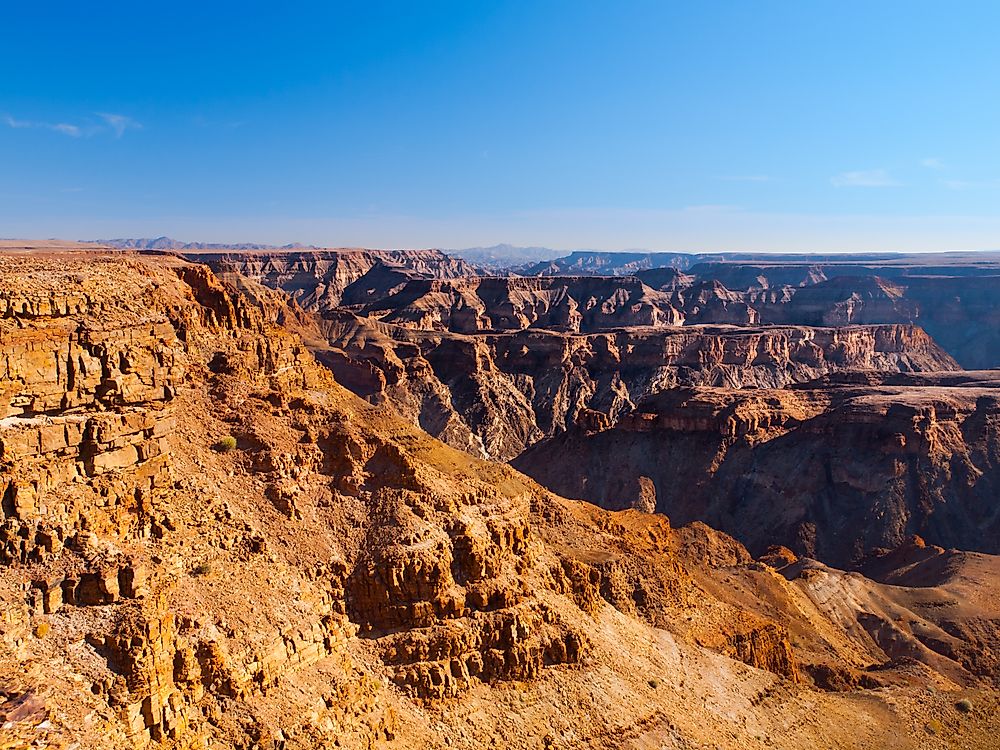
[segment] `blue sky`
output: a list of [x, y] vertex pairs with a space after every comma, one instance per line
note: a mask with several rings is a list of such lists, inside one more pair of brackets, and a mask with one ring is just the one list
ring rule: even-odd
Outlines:
[[506, 242], [548, 246], [688, 250], [951, 250], [1000, 248], [1000, 4], [992, 2], [555, 2], [6, 3], [0, 16], [0, 236], [83, 238], [168, 234], [185, 240], [291, 242], [337, 245], [458, 247]]

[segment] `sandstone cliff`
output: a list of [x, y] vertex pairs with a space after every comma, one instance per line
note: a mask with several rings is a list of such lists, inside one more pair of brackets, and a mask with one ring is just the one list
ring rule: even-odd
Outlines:
[[456, 278], [474, 275], [474, 268], [461, 259], [448, 256], [437, 250], [375, 250], [346, 248], [340, 249], [304, 250], [184, 252], [184, 257], [196, 262], [204, 262], [217, 271], [233, 270], [268, 287], [284, 291], [307, 310], [322, 311], [338, 307], [345, 294], [351, 304], [377, 299], [391, 292], [411, 278]]
[[650, 394], [682, 385], [778, 387], [845, 370], [947, 370], [956, 366], [920, 329], [907, 326], [884, 326], [817, 329], [798, 327], [739, 327], [631, 328], [587, 335], [568, 335], [530, 330], [509, 334], [482, 334], [471, 336], [412, 330], [345, 313], [326, 314], [319, 335], [329, 343], [313, 348], [342, 384], [375, 403], [391, 403], [404, 416], [445, 442], [483, 457], [511, 459], [528, 446], [574, 425], [580, 419], [605, 419], [611, 423]]
[[443, 281], [429, 280], [411, 281], [380, 300], [356, 310], [359, 314], [402, 326], [426, 330], [442, 330], [460, 333], [474, 333], [482, 331], [517, 331], [533, 327], [570, 332], [591, 332], [630, 326], [659, 326], [680, 324], [684, 319], [680, 312], [671, 306], [669, 296], [645, 285], [636, 277], [616, 278], [611, 284], [605, 279], [583, 277], [553, 278], [485, 277]]
[[[943, 661], [923, 676], [888, 666], [879, 672], [891, 693], [860, 698], [815, 690], [808, 670], [831, 638], [856, 651], [855, 669], [864, 674], [887, 657], [870, 635], [844, 628], [839, 612], [815, 615], [826, 637], [805, 644], [801, 661], [787, 632], [803, 623], [799, 605], [748, 606], [719, 583], [722, 575], [750, 576], [758, 566], [739, 544], [707, 529], [675, 530], [662, 516], [611, 513], [554, 497], [509, 467], [477, 461], [347, 393], [317, 364], [301, 341], [278, 323], [288, 309], [251, 281], [228, 284], [204, 267], [164, 258], [49, 256], [2, 260], [0, 287], [6, 310], [1, 331], [5, 417], [0, 432], [3, 497], [0, 654], [4, 723], [0, 740], [8, 746], [306, 748], [341, 747], [647, 747], [655, 743], [745, 748], [847, 745], [918, 747], [928, 713], [950, 723], [955, 743], [979, 743], [996, 733], [993, 690]], [[927, 697], [927, 683], [972, 692], [978, 712], [953, 722], [955, 692]]]
[[849, 564], [880, 548], [893, 548], [915, 533], [939, 545], [996, 553], [999, 528], [995, 500], [1000, 479], [1000, 378], [993, 372], [946, 375], [846, 375], [782, 390], [769, 389], [737, 391], [706, 388], [678, 389], [649, 397], [612, 429], [584, 425], [525, 452], [512, 463], [560, 495], [587, 499], [605, 507], [652, 506], [681, 523], [699, 519], [734, 535], [759, 554], [774, 543], [839, 566]]

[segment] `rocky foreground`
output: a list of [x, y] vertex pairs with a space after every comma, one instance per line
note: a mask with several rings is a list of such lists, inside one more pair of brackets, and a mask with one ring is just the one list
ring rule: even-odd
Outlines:
[[868, 558], [865, 574], [843, 572], [777, 547], [756, 559], [736, 540], [699, 523], [675, 529], [663, 515], [609, 511], [558, 497], [508, 466], [485, 462], [440, 443], [396, 416], [347, 392], [290, 329], [314, 331], [283, 299], [243, 277], [227, 276], [176, 258], [38, 253], [0, 258], [0, 353], [2, 365], [0, 588], [5, 614], [0, 629], [0, 747], [322, 748], [326, 747], [683, 748], [984, 748], [997, 746], [998, 558], [946, 550], [915, 539]]

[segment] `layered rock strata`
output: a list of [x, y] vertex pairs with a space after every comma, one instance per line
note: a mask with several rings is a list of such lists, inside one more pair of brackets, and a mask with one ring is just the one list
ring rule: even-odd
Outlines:
[[373, 403], [390, 403], [405, 417], [445, 442], [480, 456], [504, 460], [513, 458], [529, 446], [601, 413], [610, 424], [649, 395], [682, 385], [707, 385], [732, 388], [777, 387], [810, 380], [827, 373], [854, 370], [922, 371], [953, 369], [957, 365], [917, 327], [885, 326], [815, 329], [796, 327], [744, 328], [727, 327], [631, 328], [590, 335], [564, 335], [542, 331], [469, 336], [411, 330], [344, 313], [328, 314], [320, 323], [323, 342], [314, 345], [314, 352], [344, 385]]
[[995, 553], [999, 519], [995, 501], [1000, 473], [1000, 378], [993, 372], [931, 375], [848, 374], [785, 389], [726, 390], [709, 388], [683, 388], [650, 396], [611, 428], [595, 419], [522, 454], [512, 463], [554, 491], [611, 508], [632, 506], [653, 507], [682, 523], [698, 519], [732, 534], [758, 554], [773, 544], [783, 544], [796, 552], [843, 567], [879, 549], [895, 547], [915, 533], [938, 545]]
[[398, 289], [409, 280], [419, 278], [457, 278], [474, 275], [474, 268], [461, 259], [448, 256], [437, 250], [377, 250], [344, 248], [340, 249], [247, 252], [235, 251], [185, 252], [183, 256], [195, 262], [208, 264], [215, 271], [234, 271], [265, 286], [285, 292], [308, 311], [323, 311], [335, 308], [343, 302], [358, 304], [378, 299]]
[[[900, 736], [919, 743], [924, 712], [945, 715], [961, 689], [987, 707], [995, 694], [968, 668], [964, 674], [943, 661], [916, 678], [901, 666], [879, 672], [887, 693], [861, 699], [816, 689], [808, 667], [851, 649], [859, 674], [885, 661], [887, 652], [866, 633], [844, 628], [841, 614], [815, 614], [823, 638], [806, 639], [799, 654], [790, 633], [803, 627], [802, 585], [753, 560], [739, 543], [707, 528], [675, 529], [662, 517], [633, 512], [615, 514], [553, 496], [509, 467], [476, 461], [346, 392], [278, 320], [295, 323], [287, 305], [247, 280], [229, 284], [204, 267], [162, 257], [45, 256], [2, 261], [0, 290], [12, 299], [0, 344], [8, 359], [1, 467], [11, 501], [2, 506], [6, 545], [0, 569], [0, 673], [4, 718], [1, 742], [91, 747], [250, 748], [554, 746], [643, 747], [657, 742], [762, 748], [862, 741], [876, 747]], [[789, 582], [787, 599], [752, 605], [724, 586], [726, 575], [748, 581], [758, 574]], [[974, 743], [996, 732], [988, 712], [955, 727], [956, 737]], [[39, 356], [24, 357], [26, 331], [45, 343]], [[931, 682], [954, 692], [927, 697]]]

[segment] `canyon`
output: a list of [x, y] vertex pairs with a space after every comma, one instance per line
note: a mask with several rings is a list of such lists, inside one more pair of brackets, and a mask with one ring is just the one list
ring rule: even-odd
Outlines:
[[[614, 509], [629, 507], [661, 512], [684, 523], [700, 520], [734, 535], [758, 555], [774, 542], [832, 564], [849, 567], [877, 549], [891, 548], [915, 533], [947, 546], [997, 552], [982, 541], [996, 529], [992, 503], [994, 454], [988, 373], [978, 387], [955, 390], [955, 376], [968, 362], [991, 364], [1000, 309], [999, 260], [991, 254], [928, 256], [794, 256], [762, 257], [576, 253], [554, 264], [587, 275], [553, 276], [532, 266], [503, 276], [469, 276], [445, 263], [428, 267], [428, 253], [385, 257], [355, 281], [344, 278], [338, 306], [318, 304], [304, 287], [302, 313], [290, 314], [313, 353], [344, 385], [373, 404], [389, 407], [430, 434], [480, 458], [509, 461], [553, 491]], [[236, 267], [271, 288], [289, 290], [246, 260]], [[709, 422], [694, 429], [658, 429], [704, 411]], [[732, 414], [738, 414], [765, 427], [727, 425]], [[967, 435], [966, 421], [985, 425], [981, 434]], [[208, 264], [223, 274], [229, 266], [207, 255]], [[946, 346], [928, 334], [923, 326], [942, 333]], [[884, 444], [908, 440], [895, 454]], [[865, 425], [879, 425], [889, 432], [875, 435]]]
[[490, 281], [500, 293], [484, 297], [465, 266], [437, 252], [275, 250], [137, 253], [34, 248], [0, 256], [1, 485], [0, 747], [229, 748], [419, 747], [606, 748], [993, 747], [1000, 728], [1000, 559], [996, 555], [997, 375], [970, 371], [912, 321], [847, 325], [687, 322], [692, 304], [666, 300], [685, 320], [646, 317], [673, 293], [634, 280], [607, 293], [576, 282], [530, 287]]
[[784, 389], [679, 388], [653, 395], [611, 426], [592, 420], [522, 453], [513, 464], [554, 491], [609, 507], [640, 507], [665, 513], [680, 524], [697, 519], [738, 536], [755, 555], [778, 543], [801, 555], [848, 567], [877, 552], [896, 547], [915, 534], [943, 547], [999, 553], [1000, 519], [996, 499], [1000, 484], [1000, 371], [940, 374], [837, 374]]
[[5, 3], [0, 120], [0, 750], [1000, 750], [1000, 174], [995, 166], [998, 4], [745, 2], [179, 3]]
[[856, 369], [903, 371], [934, 371], [955, 369], [957, 364], [918, 328], [897, 325], [815, 329], [797, 326], [749, 327], [693, 326], [660, 328], [637, 326], [586, 334], [570, 334], [529, 328], [515, 332], [468, 335], [408, 328], [345, 312], [326, 315], [318, 324], [316, 356], [331, 368], [338, 380], [375, 404], [389, 404], [435, 437], [484, 458], [511, 460], [531, 445], [575, 425], [581, 415], [597, 412], [611, 423], [649, 395], [683, 385], [713, 385], [731, 388], [776, 387], [811, 380], [828, 373]]

